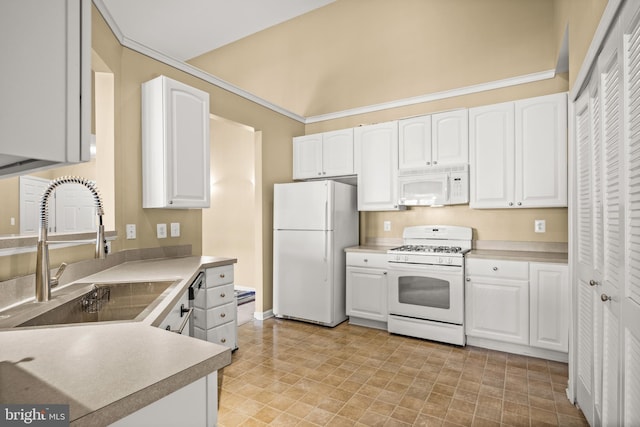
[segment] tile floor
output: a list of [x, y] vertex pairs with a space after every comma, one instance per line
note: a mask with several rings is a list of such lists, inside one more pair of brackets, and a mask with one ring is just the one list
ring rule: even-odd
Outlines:
[[233, 363], [224, 369], [220, 397], [219, 425], [225, 427], [270, 425], [283, 426], [587, 426], [586, 422], [580, 411], [569, 403], [566, 397], [567, 364], [504, 353], [468, 346], [463, 348], [389, 334], [385, 332], [343, 323], [333, 329], [295, 321], [270, 319], [263, 322], [252, 320], [238, 327], [239, 349], [233, 355]]

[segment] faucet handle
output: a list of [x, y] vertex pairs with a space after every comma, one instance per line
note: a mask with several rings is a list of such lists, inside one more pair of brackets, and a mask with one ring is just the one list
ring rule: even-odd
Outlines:
[[50, 279], [51, 283], [51, 287], [53, 287], [57, 286], [60, 278], [64, 272], [67, 266], [67, 263], [63, 262], [59, 267], [54, 277]]

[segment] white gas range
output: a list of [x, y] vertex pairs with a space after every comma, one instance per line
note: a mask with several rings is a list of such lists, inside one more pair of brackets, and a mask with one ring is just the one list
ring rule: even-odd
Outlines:
[[465, 346], [464, 323], [464, 254], [471, 250], [472, 242], [472, 229], [468, 227], [436, 225], [406, 227], [403, 232], [403, 246], [388, 250], [389, 280], [389, 309], [388, 328], [389, 332]]

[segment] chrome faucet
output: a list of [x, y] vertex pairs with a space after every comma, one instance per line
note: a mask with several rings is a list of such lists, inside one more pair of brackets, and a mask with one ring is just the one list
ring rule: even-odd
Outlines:
[[107, 251], [106, 242], [104, 235], [104, 228], [102, 219], [104, 214], [102, 201], [95, 183], [84, 178], [73, 176], [64, 176], [51, 181], [41, 197], [40, 206], [39, 232], [37, 244], [37, 253], [35, 279], [35, 295], [37, 303], [51, 300], [51, 288], [57, 286], [59, 279], [67, 265], [63, 262], [53, 278], [50, 275], [48, 243], [68, 243], [61, 241], [48, 241], [48, 202], [51, 195], [56, 188], [64, 184], [79, 184], [83, 185], [91, 191], [95, 201], [96, 211], [98, 218], [98, 224], [97, 233], [95, 241], [95, 258], [105, 259]]

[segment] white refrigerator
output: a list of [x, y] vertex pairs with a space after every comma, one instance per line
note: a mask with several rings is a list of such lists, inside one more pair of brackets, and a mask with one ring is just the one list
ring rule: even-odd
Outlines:
[[345, 303], [346, 256], [344, 251], [346, 247], [358, 245], [359, 228], [356, 187], [328, 180], [279, 184], [274, 184], [274, 213], [273, 312], [276, 317], [296, 319], [333, 327], [347, 319]]

